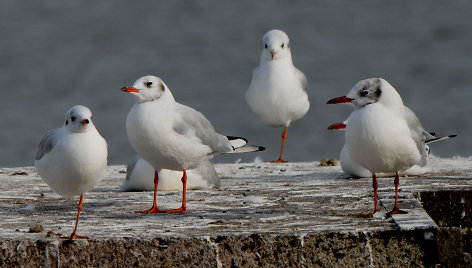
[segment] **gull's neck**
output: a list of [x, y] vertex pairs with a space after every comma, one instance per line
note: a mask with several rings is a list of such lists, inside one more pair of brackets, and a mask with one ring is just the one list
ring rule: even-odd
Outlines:
[[160, 96], [161, 97], [145, 100], [137, 99], [137, 100], [136, 104], [153, 103], [171, 103], [175, 102], [175, 100], [171, 92], [167, 89], [166, 88], [166, 92]]
[[287, 55], [286, 57], [278, 59], [275, 59], [269, 60], [262, 56], [261, 57], [259, 64], [262, 65], [269, 65], [286, 64], [293, 65], [293, 63], [291, 55]]

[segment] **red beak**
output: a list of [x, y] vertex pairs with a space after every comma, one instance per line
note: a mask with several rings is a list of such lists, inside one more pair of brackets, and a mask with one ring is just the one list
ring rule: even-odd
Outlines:
[[335, 123], [331, 125], [328, 128], [328, 130], [336, 130], [345, 129], [346, 127], [347, 126], [343, 123]]
[[274, 57], [277, 53], [277, 50], [276, 52], [273, 48], [271, 51], [271, 52]]
[[346, 103], [351, 103], [353, 99], [346, 97], [347, 96], [344, 96], [340, 97], [334, 98], [328, 101], [327, 104], [331, 104]]
[[83, 125], [89, 124], [89, 120], [87, 119], [85, 119], [79, 122]]
[[133, 92], [138, 93], [140, 90], [130, 86], [126, 86], [128, 87], [123, 87], [122, 86], [121, 91], [128, 92]]

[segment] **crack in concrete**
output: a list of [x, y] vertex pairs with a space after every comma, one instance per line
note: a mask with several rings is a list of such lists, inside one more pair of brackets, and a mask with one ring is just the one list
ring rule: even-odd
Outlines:
[[206, 237], [206, 239], [210, 245], [215, 251], [215, 256], [216, 260], [217, 268], [222, 268], [223, 266], [223, 265], [220, 258], [219, 252], [218, 243], [212, 241], [211, 237]]
[[369, 255], [369, 267], [374, 267], [373, 261], [373, 257], [372, 250], [370, 243], [370, 237], [369, 239], [370, 234], [369, 232], [365, 232], [364, 230], [363, 234], [364, 233], [366, 240], [366, 248], [368, 249]]

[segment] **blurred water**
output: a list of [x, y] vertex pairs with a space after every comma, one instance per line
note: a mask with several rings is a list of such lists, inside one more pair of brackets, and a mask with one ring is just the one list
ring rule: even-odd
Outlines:
[[[124, 164], [134, 155], [125, 132], [125, 118], [134, 101], [132, 97], [118, 90], [143, 75], [154, 74], [164, 79], [178, 101], [202, 111], [220, 133], [247, 137], [252, 143], [266, 146], [267, 150], [259, 155], [265, 160], [274, 160], [279, 154], [281, 129], [265, 127], [248, 109], [243, 98], [253, 69], [258, 64], [262, 36], [267, 30], [278, 28], [287, 32], [291, 38], [294, 63], [308, 76], [311, 108], [308, 114], [289, 128], [285, 156], [290, 161], [306, 161], [338, 156], [344, 140], [343, 132], [329, 132], [325, 128], [335, 122], [343, 121], [351, 110], [348, 106], [324, 104], [328, 99], [343, 95], [359, 80], [370, 77], [383, 77], [396, 87], [407, 105], [415, 111], [426, 128], [439, 134], [460, 134], [456, 139], [432, 146], [432, 153], [446, 157], [456, 155], [469, 156], [472, 142], [471, 133], [472, 36], [470, 18], [471, 2], [466, 1], [281, 1], [64, 1], [20, 1], [8, 0], [0, 2], [0, 120], [2, 127], [0, 134], [0, 166], [32, 165], [38, 143], [44, 132], [63, 123], [65, 110], [77, 103], [92, 109], [96, 126], [109, 143], [109, 163]], [[251, 162], [257, 154], [248, 154], [244, 156], [219, 156], [216, 161], [234, 161], [239, 157]]]

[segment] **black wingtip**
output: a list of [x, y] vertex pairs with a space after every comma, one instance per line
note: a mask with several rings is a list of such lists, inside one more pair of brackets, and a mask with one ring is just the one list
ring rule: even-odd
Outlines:
[[426, 144], [442, 140], [450, 138], [453, 138], [457, 136], [456, 134], [452, 134], [454, 135], [450, 135], [442, 137], [437, 137], [427, 140], [425, 140], [425, 144]]
[[247, 143], [248, 140], [246, 138], [233, 136], [226, 136], [227, 139], [231, 141], [232, 140], [242, 139], [243, 140]]
[[258, 151], [264, 151], [265, 149], [266, 148], [262, 146], [258, 146]]

